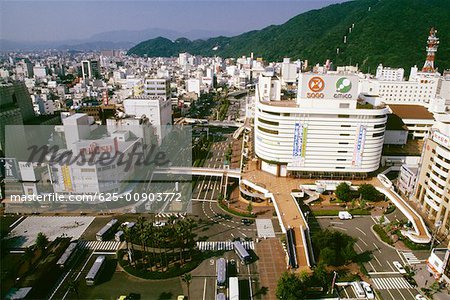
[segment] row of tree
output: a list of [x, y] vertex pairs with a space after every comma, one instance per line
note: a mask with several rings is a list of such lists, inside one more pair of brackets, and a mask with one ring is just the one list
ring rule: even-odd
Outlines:
[[359, 186], [357, 191], [351, 190], [350, 186], [344, 182], [339, 184], [336, 188], [335, 194], [339, 200], [346, 202], [350, 201], [356, 198], [359, 198], [363, 200], [372, 201], [379, 201], [384, 198], [382, 194], [371, 184], [363, 184]]
[[137, 221], [135, 226], [131, 227], [123, 226], [124, 236], [126, 242], [127, 248], [132, 250], [133, 254], [138, 246], [142, 254], [140, 258], [141, 264], [132, 263], [135, 267], [139, 266], [146, 267], [151, 264], [161, 268], [169, 266], [170, 262], [176, 259], [180, 264], [184, 264], [187, 258], [191, 258], [195, 243], [193, 230], [196, 226], [194, 220], [189, 218], [181, 219], [171, 215], [164, 226], [156, 226], [154, 222], [146, 220], [144, 217], [140, 216]]

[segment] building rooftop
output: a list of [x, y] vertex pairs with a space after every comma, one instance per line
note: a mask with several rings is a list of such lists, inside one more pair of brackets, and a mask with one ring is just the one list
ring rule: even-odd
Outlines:
[[419, 119], [434, 120], [433, 114], [430, 112], [424, 107], [420, 105], [405, 105], [393, 104], [389, 104], [389, 108], [391, 109], [392, 113], [398, 116], [402, 119]]
[[398, 115], [394, 114], [388, 114], [386, 129], [387, 130], [399, 130], [408, 131], [408, 128], [403, 121]]

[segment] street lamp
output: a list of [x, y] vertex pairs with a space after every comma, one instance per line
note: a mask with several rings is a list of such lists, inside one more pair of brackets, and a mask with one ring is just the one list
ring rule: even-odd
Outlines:
[[437, 232], [441, 226], [442, 225], [442, 221], [441, 220], [437, 220], [439, 221], [436, 221], [434, 225], [435, 227], [435, 229], [433, 233], [432, 234], [432, 238], [430, 246], [430, 250], [432, 250], [433, 246], [436, 236]]

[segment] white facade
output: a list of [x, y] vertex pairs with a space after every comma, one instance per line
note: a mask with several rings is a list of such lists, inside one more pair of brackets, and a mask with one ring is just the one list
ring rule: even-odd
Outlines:
[[418, 166], [413, 166], [405, 164], [401, 167], [397, 185], [397, 186], [400, 192], [407, 197], [413, 192], [415, 184], [416, 178], [417, 178]]
[[172, 108], [170, 99], [161, 98], [160, 96], [154, 97], [150, 97], [136, 97], [127, 99], [123, 102], [125, 113], [133, 116], [140, 117], [144, 115], [148, 118], [150, 122], [156, 129], [156, 133], [158, 137], [158, 140], [160, 143], [167, 133], [167, 125], [172, 125]]
[[402, 68], [390, 68], [384, 67], [380, 64], [377, 69], [375, 78], [382, 81], [402, 81], [404, 76], [404, 69]]
[[355, 75], [345, 74], [322, 75], [311, 73], [302, 73], [299, 78], [297, 101], [279, 101], [279, 79], [261, 76], [256, 92], [255, 123], [255, 154], [265, 162], [261, 165], [263, 170], [279, 175], [289, 171], [304, 176], [309, 174], [338, 176], [375, 171], [379, 165], [383, 143], [388, 110], [384, 108], [364, 109], [357, 108], [358, 84], [358, 79]]
[[197, 94], [197, 96], [200, 96], [200, 79], [192, 78], [191, 78], [186, 81], [186, 88], [187, 92], [193, 92]]
[[298, 72], [298, 68], [297, 64], [293, 63], [291, 63], [289, 58], [285, 58], [281, 66], [281, 77], [283, 84], [290, 84], [295, 83], [297, 82]]

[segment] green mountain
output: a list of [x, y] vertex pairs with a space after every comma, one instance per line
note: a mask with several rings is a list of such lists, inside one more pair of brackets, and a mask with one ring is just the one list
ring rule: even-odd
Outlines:
[[437, 28], [440, 44], [436, 57], [436, 65], [442, 70], [450, 67], [450, 0], [359, 0], [332, 5], [298, 15], [281, 25], [273, 25], [257, 31], [252, 31], [233, 37], [220, 37], [193, 41], [183, 38], [173, 41], [160, 37], [142, 42], [129, 50], [129, 54], [166, 57], [175, 56], [185, 51], [196, 55], [230, 57], [239, 57], [253, 52], [256, 56], [272, 61], [279, 61], [284, 57], [307, 59], [311, 64], [324, 63], [326, 59], [331, 59], [336, 65], [351, 64], [358, 64], [363, 71], [372, 70], [380, 63], [393, 67], [403, 67], [407, 70], [413, 65], [422, 66], [426, 55], [426, 42], [431, 26]]

